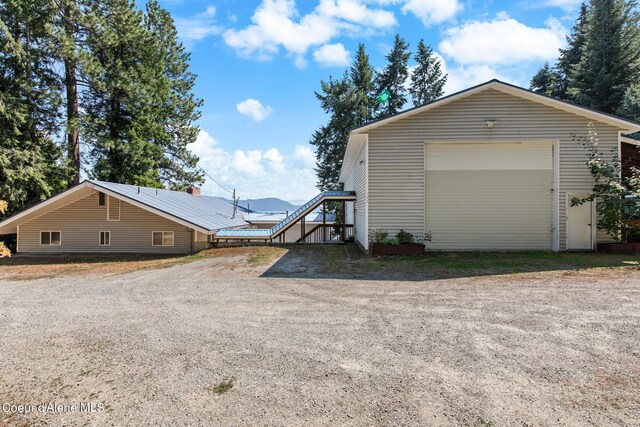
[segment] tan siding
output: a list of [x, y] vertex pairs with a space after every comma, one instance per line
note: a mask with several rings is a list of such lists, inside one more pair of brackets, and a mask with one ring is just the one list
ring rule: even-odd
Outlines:
[[[559, 183], [559, 245], [561, 250], [566, 249], [566, 194], [592, 190], [593, 180], [585, 164], [586, 154], [582, 146], [571, 139], [573, 134], [584, 135], [587, 131], [588, 119], [495, 90], [488, 90], [431, 110], [369, 131], [369, 229], [375, 228], [389, 230], [393, 235], [400, 227], [417, 234], [424, 233], [424, 144], [425, 140], [450, 141], [484, 141], [547, 140], [559, 141], [560, 160]], [[618, 145], [618, 129], [602, 123], [596, 123], [601, 150], [606, 153]], [[489, 119], [497, 121], [493, 129], [489, 129], [485, 123]], [[605, 233], [598, 231], [596, 240], [604, 241]]]
[[116, 198], [111, 196], [107, 196], [108, 198], [107, 206], [108, 216], [108, 221], [119, 221], [121, 212], [121, 205], [120, 200]]
[[[350, 172], [349, 175], [345, 181], [344, 188], [347, 191], [356, 191], [355, 211], [354, 226], [355, 239], [365, 248], [368, 248], [367, 206], [368, 208], [367, 175], [368, 164], [367, 153], [367, 142], [362, 147]], [[348, 220], [353, 219], [348, 216]]]
[[[98, 206], [98, 192], [20, 225], [20, 233], [19, 240], [20, 252], [28, 253], [77, 252], [148, 253], [186, 253], [191, 251], [193, 238], [192, 231], [186, 227], [124, 202], [120, 206], [120, 221], [107, 221], [106, 206]], [[174, 247], [152, 246], [152, 231], [174, 231]], [[40, 232], [45, 230], [62, 231], [62, 246], [40, 246]], [[99, 231], [111, 231], [111, 246], [99, 246]]]

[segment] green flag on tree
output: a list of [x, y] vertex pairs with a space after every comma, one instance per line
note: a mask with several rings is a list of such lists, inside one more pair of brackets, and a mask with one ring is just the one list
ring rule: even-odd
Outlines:
[[381, 103], [387, 102], [390, 96], [390, 91], [387, 89], [386, 88], [383, 92], [378, 95], [377, 99], [378, 103], [383, 104]]

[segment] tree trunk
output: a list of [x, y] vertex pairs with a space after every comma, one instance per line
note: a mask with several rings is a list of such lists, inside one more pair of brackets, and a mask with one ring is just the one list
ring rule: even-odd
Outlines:
[[[78, 126], [79, 124], [79, 112], [77, 82], [77, 64], [74, 52], [66, 56], [64, 63], [65, 67], [65, 82], [67, 98], [67, 129], [68, 151], [72, 167], [72, 183], [77, 185], [80, 181], [81, 162], [80, 155], [80, 143]], [[65, 28], [68, 39], [73, 41], [75, 37], [75, 24], [71, 2], [72, 1], [68, 1], [65, 10]]]

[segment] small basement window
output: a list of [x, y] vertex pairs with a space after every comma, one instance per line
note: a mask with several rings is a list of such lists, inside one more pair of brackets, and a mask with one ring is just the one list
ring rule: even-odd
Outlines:
[[61, 246], [61, 231], [41, 231], [41, 235], [40, 244], [46, 246]]
[[110, 246], [110, 231], [100, 231], [99, 234], [99, 245], [102, 246]]
[[99, 192], [98, 197], [99, 195], [99, 206], [105, 206], [106, 204], [106, 200], [105, 193]]
[[157, 231], [152, 233], [152, 246], [174, 246], [174, 231], [166, 232], [168, 231], [160, 232]]

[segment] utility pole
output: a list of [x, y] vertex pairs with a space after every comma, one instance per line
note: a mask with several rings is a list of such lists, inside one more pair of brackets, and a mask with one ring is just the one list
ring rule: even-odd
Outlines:
[[232, 219], [235, 219], [235, 217], [237, 210], [239, 199], [236, 199], [236, 191], [234, 188], [232, 197], [233, 199], [233, 210]]

